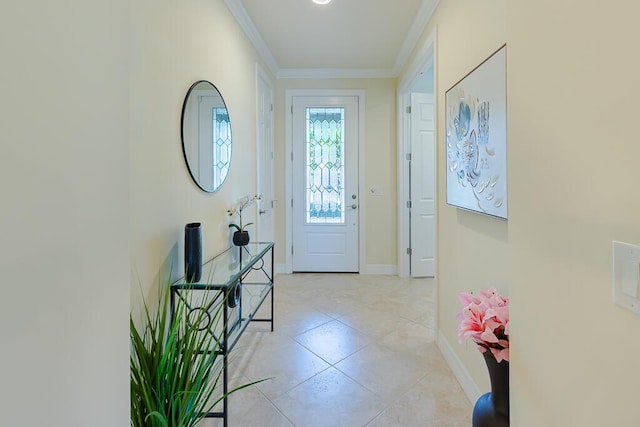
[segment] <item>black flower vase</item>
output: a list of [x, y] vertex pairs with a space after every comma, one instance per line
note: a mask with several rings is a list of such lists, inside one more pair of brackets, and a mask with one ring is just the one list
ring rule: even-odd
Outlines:
[[185, 243], [184, 247], [185, 277], [187, 282], [190, 283], [196, 282], [200, 280], [202, 271], [202, 251], [201, 228], [201, 223], [190, 223], [185, 226]]
[[249, 235], [248, 231], [235, 231], [233, 235], [233, 241], [234, 245], [239, 246], [246, 246], [249, 242]]
[[510, 423], [509, 412], [509, 362], [504, 360], [498, 363], [491, 352], [489, 351], [483, 353], [490, 377], [491, 387], [491, 392], [485, 394], [479, 397], [473, 409], [472, 427], [508, 427]]

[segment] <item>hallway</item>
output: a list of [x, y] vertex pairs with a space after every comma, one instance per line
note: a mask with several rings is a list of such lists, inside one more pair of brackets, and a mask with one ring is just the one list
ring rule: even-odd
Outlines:
[[[266, 324], [252, 324], [232, 354], [230, 367], [232, 386], [267, 377], [275, 378], [231, 395], [229, 426], [287, 426], [310, 427], [348, 426], [441, 427], [470, 425], [471, 405], [436, 346], [435, 311], [436, 299], [434, 279], [405, 279], [389, 276], [368, 276], [353, 274], [296, 274], [276, 276], [275, 329], [273, 333], [266, 332]], [[206, 420], [205, 426], [222, 426], [221, 420]]]

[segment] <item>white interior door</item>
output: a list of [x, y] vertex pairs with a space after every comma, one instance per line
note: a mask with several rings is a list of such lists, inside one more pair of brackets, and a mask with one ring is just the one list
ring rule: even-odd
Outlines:
[[435, 183], [436, 171], [436, 149], [434, 99], [433, 94], [419, 93], [411, 93], [411, 157], [410, 180], [411, 206], [411, 231], [410, 235], [411, 245], [411, 277], [435, 277], [436, 233], [436, 187]]
[[257, 240], [263, 242], [274, 242], [274, 215], [273, 166], [274, 160], [273, 151], [273, 87], [271, 83], [262, 73], [258, 72], [257, 77], [257, 143], [258, 193], [263, 197], [258, 203], [257, 236]]
[[358, 116], [358, 96], [332, 97], [316, 96], [312, 97], [293, 96], [292, 101], [293, 129], [292, 166], [292, 221], [292, 271], [347, 272], [358, 272], [359, 231], [358, 220], [359, 197], [358, 190]]

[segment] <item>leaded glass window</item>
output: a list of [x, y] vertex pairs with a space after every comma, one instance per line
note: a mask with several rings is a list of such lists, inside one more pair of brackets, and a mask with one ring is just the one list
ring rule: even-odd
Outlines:
[[337, 223], [341, 224], [345, 223], [344, 164], [344, 107], [321, 108], [309, 106], [306, 110], [306, 157], [307, 161], [306, 174], [306, 192], [307, 202], [306, 223]]
[[213, 188], [218, 188], [222, 183], [227, 175], [230, 164], [231, 150], [231, 127], [227, 109], [223, 107], [215, 107], [212, 109], [213, 127], [212, 150], [213, 159], [212, 163], [213, 171]]

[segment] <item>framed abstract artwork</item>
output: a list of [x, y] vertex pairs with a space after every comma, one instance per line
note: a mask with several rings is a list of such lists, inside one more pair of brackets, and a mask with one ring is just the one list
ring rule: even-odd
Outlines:
[[506, 45], [504, 45], [447, 91], [445, 95], [446, 121], [446, 178], [447, 204], [464, 209], [500, 218], [507, 219], [507, 152], [506, 67]]

